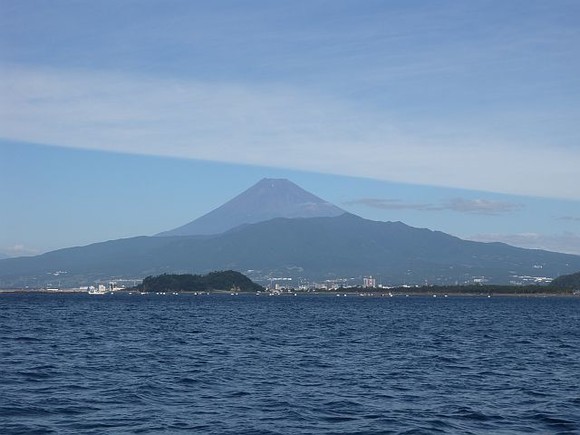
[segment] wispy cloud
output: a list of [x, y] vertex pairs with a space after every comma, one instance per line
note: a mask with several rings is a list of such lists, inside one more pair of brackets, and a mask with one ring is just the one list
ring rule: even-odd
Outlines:
[[519, 210], [523, 207], [521, 204], [512, 202], [504, 201], [480, 199], [468, 199], [456, 198], [444, 203], [443, 208], [459, 212], [483, 215], [494, 215], [514, 212]]
[[39, 254], [40, 253], [37, 249], [30, 248], [22, 244], [16, 244], [0, 249], [0, 251], [8, 257], [30, 256]]
[[558, 218], [559, 220], [570, 221], [576, 222], [580, 222], [580, 216], [563, 216]]
[[540, 249], [571, 254], [580, 255], [580, 235], [575, 233], [568, 232], [564, 232], [559, 234], [520, 233], [514, 234], [486, 233], [477, 234], [467, 238], [471, 240], [483, 242], [502, 242], [519, 247], [535, 249]]
[[[73, 70], [34, 69], [12, 65], [2, 68], [0, 86], [0, 137], [13, 140], [108, 151], [168, 156], [304, 170], [411, 183], [530, 195], [579, 199], [580, 191], [571, 182], [580, 164], [580, 150], [504, 142], [501, 138], [480, 140], [472, 137], [442, 134], [436, 139], [409, 132], [394, 112], [370, 108], [320, 93], [287, 85], [164, 79], [143, 76]], [[497, 210], [497, 204], [455, 202], [445, 206], [470, 211]], [[421, 124], [412, 130], [421, 131]]]
[[385, 210], [407, 210], [430, 211], [440, 210], [442, 208], [429, 203], [415, 203], [405, 202], [399, 199], [368, 198], [359, 199], [347, 201], [342, 204], [347, 205], [361, 205], [373, 208]]
[[363, 198], [355, 200], [348, 201], [343, 204], [348, 205], [362, 205], [373, 208], [387, 210], [405, 210], [428, 211], [452, 211], [464, 213], [483, 215], [496, 215], [515, 212], [521, 209], [522, 205], [514, 202], [480, 199], [472, 199], [456, 198], [438, 203], [415, 203], [407, 202], [397, 199]]

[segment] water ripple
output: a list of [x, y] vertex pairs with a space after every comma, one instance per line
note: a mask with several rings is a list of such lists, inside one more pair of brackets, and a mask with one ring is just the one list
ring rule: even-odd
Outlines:
[[580, 299], [570, 298], [392, 298], [385, 299], [310, 297], [282, 298], [211, 296], [114, 295], [101, 298], [84, 295], [5, 295], [0, 295], [0, 433], [74, 434], [79, 433], [147, 433], [284, 434], [288, 433], [389, 434], [460, 433], [470, 434], [555, 433], [580, 433], [580, 402], [577, 383], [580, 378]]

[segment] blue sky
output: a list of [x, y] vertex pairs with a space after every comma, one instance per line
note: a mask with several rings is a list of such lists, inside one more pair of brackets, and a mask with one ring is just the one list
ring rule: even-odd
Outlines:
[[186, 223], [217, 206], [264, 177], [284, 177], [354, 213], [376, 220], [398, 220], [476, 240], [499, 240], [522, 246], [580, 253], [580, 56], [580, 3], [576, 1], [305, 1], [142, 1], [0, 1], [0, 251], [14, 256], [127, 236], [156, 233]]

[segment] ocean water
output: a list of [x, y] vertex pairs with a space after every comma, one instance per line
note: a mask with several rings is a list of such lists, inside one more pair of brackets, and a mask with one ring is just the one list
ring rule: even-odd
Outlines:
[[530, 433], [555, 434], [580, 433], [580, 298], [439, 297], [379, 298], [316, 296], [290, 297], [159, 295], [2, 294], [0, 298], [0, 434], [199, 433], [234, 434], [420, 434], [428, 433], [495, 434]]

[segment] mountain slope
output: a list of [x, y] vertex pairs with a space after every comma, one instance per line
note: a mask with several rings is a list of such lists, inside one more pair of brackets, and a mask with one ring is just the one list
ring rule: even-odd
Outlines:
[[[255, 271], [252, 277], [281, 276], [313, 280], [360, 277], [364, 275], [380, 275], [382, 283], [395, 284], [448, 284], [468, 282], [475, 277], [484, 277], [492, 283], [509, 283], [515, 275], [538, 275], [554, 277], [580, 270], [580, 256], [517, 248], [499, 243], [482, 243], [462, 240], [444, 233], [411, 227], [399, 222], [375, 222], [348, 214], [335, 217], [291, 219], [280, 218], [240, 227], [219, 235], [190, 237], [142, 237], [112, 241], [82, 247], [59, 250], [35, 257], [0, 260], [0, 286], [23, 285], [44, 285], [48, 280], [66, 283], [86, 283], [96, 279], [106, 279], [115, 277], [136, 278], [162, 273], [205, 273], [215, 270]], [[57, 271], [67, 271], [56, 278], [52, 274]]]
[[182, 236], [219, 234], [236, 227], [245, 224], [261, 222], [280, 217], [289, 218], [329, 217], [342, 215], [345, 211], [304, 190], [295, 184], [285, 179], [269, 179], [267, 177], [226, 203], [203, 216], [187, 224], [172, 230], [157, 234], [157, 236]]

